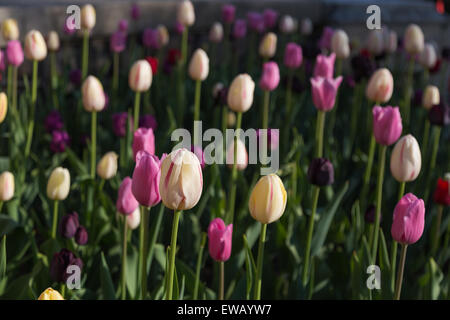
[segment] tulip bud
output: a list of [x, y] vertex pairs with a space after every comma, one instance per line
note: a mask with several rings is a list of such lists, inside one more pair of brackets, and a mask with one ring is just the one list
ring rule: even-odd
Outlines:
[[64, 215], [60, 222], [59, 227], [59, 233], [64, 237], [68, 239], [73, 238], [75, 235], [80, 224], [79, 223], [79, 217], [77, 213], [76, 212], [72, 212], [65, 215]]
[[440, 95], [439, 90], [436, 86], [430, 85], [428, 85], [425, 89], [424, 93], [422, 97], [422, 103], [423, 107], [427, 110], [430, 110], [433, 106], [434, 105], [438, 105], [440, 102]]
[[389, 146], [396, 142], [399, 138], [401, 134], [402, 130], [402, 121], [399, 109], [398, 107], [394, 107], [388, 106], [386, 107], [376, 106], [372, 109], [373, 119], [373, 132], [376, 142], [382, 145]]
[[267, 91], [271, 91], [275, 90], [279, 83], [280, 79], [280, 75], [278, 66], [276, 62], [270, 61], [272, 62], [267, 62], [263, 64], [263, 70], [259, 84], [262, 90]]
[[91, 31], [94, 27], [96, 23], [96, 13], [95, 9], [91, 4], [87, 4], [82, 7], [81, 12], [81, 28], [84, 30]]
[[20, 35], [18, 25], [16, 20], [14, 19], [11, 18], [4, 20], [2, 24], [2, 34], [5, 41], [18, 40]]
[[221, 218], [216, 218], [212, 220], [208, 228], [209, 250], [210, 255], [214, 260], [223, 262], [228, 260], [230, 256], [232, 247], [232, 239], [233, 225], [229, 224], [227, 227], [224, 222]]
[[425, 68], [430, 69], [434, 67], [437, 61], [437, 56], [435, 48], [432, 44], [427, 43], [424, 48], [420, 54], [419, 59], [420, 62]]
[[131, 68], [129, 74], [129, 85], [132, 90], [136, 92], [142, 92], [147, 91], [150, 87], [152, 83], [152, 70], [150, 64], [144, 59], [135, 62]]
[[367, 44], [367, 48], [370, 53], [374, 56], [377, 56], [382, 54], [384, 49], [384, 41], [383, 32], [380, 30], [375, 29], [370, 32], [369, 35]]
[[12, 40], [8, 42], [6, 50], [6, 54], [8, 63], [16, 67], [20, 66], [23, 63], [24, 59], [24, 55], [20, 41], [16, 40]]
[[332, 163], [328, 159], [324, 158], [314, 158], [310, 164], [307, 174], [309, 182], [314, 185], [322, 187], [323, 186], [330, 185], [334, 183], [334, 169]]
[[260, 178], [251, 193], [249, 203], [249, 210], [252, 217], [256, 220], [264, 224], [268, 224], [277, 220], [281, 217], [284, 212], [287, 200], [287, 194], [281, 179], [275, 174], [270, 174]]
[[122, 31], [118, 30], [112, 34], [110, 38], [110, 50], [115, 53], [119, 53], [125, 50], [126, 46], [126, 34]]
[[348, 58], [350, 54], [350, 50], [349, 41], [348, 37], [345, 31], [341, 30], [335, 30], [333, 34], [331, 41], [331, 46], [332, 52], [334, 52], [335, 53], [337, 58], [344, 59]]
[[47, 55], [47, 47], [44, 39], [42, 35], [39, 31], [35, 30], [30, 30], [25, 37], [25, 55], [27, 59], [32, 60], [42, 61]]
[[269, 8], [267, 9], [265, 9], [263, 13], [263, 17], [265, 28], [271, 29], [274, 28], [277, 22], [278, 17], [278, 13], [274, 10]]
[[6, 116], [8, 108], [8, 103], [6, 94], [3, 92], [1, 92], [0, 95], [0, 122], [1, 124], [4, 120]]
[[77, 230], [75, 236], [75, 240], [78, 245], [86, 245], [88, 241], [88, 233], [85, 227], [84, 226], [80, 226]]
[[212, 26], [209, 33], [209, 40], [214, 43], [219, 43], [223, 40], [223, 36], [224, 32], [222, 24], [219, 22], [215, 22]]
[[449, 206], [450, 204], [450, 179], [446, 179], [446, 180], [439, 178], [437, 182], [437, 184], [433, 197], [434, 202], [440, 205], [445, 206]]
[[183, 0], [178, 6], [177, 17], [177, 21], [184, 26], [192, 26], [195, 22], [195, 13], [193, 5], [191, 1], [187, 0]]
[[277, 37], [275, 33], [271, 32], [268, 32], [261, 41], [259, 48], [259, 54], [264, 58], [270, 59], [270, 58], [274, 57], [274, 56], [276, 52], [277, 41]]
[[391, 154], [390, 165], [391, 172], [394, 178], [399, 182], [409, 182], [415, 180], [419, 174], [421, 169], [421, 153], [419, 145], [416, 139], [412, 135], [408, 134], [400, 139], [396, 144]]
[[38, 298], [38, 300], [64, 300], [64, 299], [60, 293], [56, 290], [55, 290], [50, 287], [43, 291]]
[[330, 50], [331, 48], [331, 40], [334, 33], [334, 31], [331, 27], [327, 26], [323, 29], [322, 34], [319, 40], [318, 45], [321, 50]]
[[366, 95], [369, 100], [379, 103], [384, 103], [390, 100], [393, 92], [393, 78], [391, 73], [387, 68], [382, 68], [373, 73], [367, 85], [366, 90]]
[[54, 254], [50, 264], [50, 273], [52, 280], [56, 282], [65, 283], [67, 279], [73, 272], [68, 272], [68, 267], [73, 265], [77, 266], [82, 270], [83, 264], [81, 259], [76, 257], [74, 253], [67, 249], [63, 248], [62, 250]]
[[236, 112], [244, 112], [248, 110], [251, 106], [253, 102], [255, 84], [249, 74], [240, 74], [233, 80], [229, 88], [228, 93], [227, 99], [228, 105], [230, 109]]
[[209, 72], [209, 59], [205, 51], [204, 50], [199, 48], [194, 53], [191, 59], [189, 66], [189, 73], [190, 77], [194, 80], [204, 81], [207, 77]]
[[231, 24], [234, 21], [235, 17], [235, 13], [236, 9], [234, 5], [230, 4], [226, 4], [222, 6], [222, 18], [223, 22], [227, 24]]
[[114, 152], [113, 151], [105, 154], [100, 160], [97, 165], [97, 174], [103, 179], [107, 180], [112, 178], [116, 175], [117, 171], [117, 161], [118, 155]]
[[303, 18], [305, 19], [302, 19], [301, 24], [300, 31], [302, 35], [307, 36], [311, 34], [313, 30], [313, 24], [311, 20], [312, 19], [307, 18]]
[[4, 171], [0, 176], [0, 201], [4, 201], [2, 202], [9, 201], [14, 196], [14, 192], [15, 186], [14, 176], [11, 172], [7, 171]]
[[421, 29], [418, 25], [414, 24], [410, 24], [406, 29], [403, 41], [404, 47], [407, 52], [412, 55], [418, 54], [421, 53], [424, 47], [424, 35]]
[[389, 31], [385, 37], [384, 44], [385, 51], [389, 53], [395, 53], [397, 49], [397, 44], [398, 40], [397, 37], [397, 33], [394, 31]]
[[161, 47], [166, 46], [169, 42], [170, 38], [169, 37], [169, 33], [167, 29], [164, 25], [158, 25], [156, 29], [158, 37], [159, 46]]
[[139, 206], [130, 214], [125, 217], [127, 225], [131, 230], [134, 230], [139, 226], [140, 222], [140, 216], [141, 218], [140, 211]]
[[134, 136], [132, 147], [133, 152], [133, 156], [136, 162], [136, 157], [138, 152], [143, 150], [152, 155], [155, 154], [155, 139], [153, 131], [151, 128], [140, 128], [135, 131]]
[[237, 39], [240, 39], [245, 37], [247, 32], [247, 24], [246, 20], [242, 19], [237, 19], [235, 23], [234, 22], [233, 33], [233, 37]]
[[133, 20], [138, 20], [141, 14], [140, 9], [140, 8], [137, 3], [133, 4], [131, 10], [130, 14]]
[[[239, 139], [237, 139], [236, 149], [236, 168], [241, 171], [243, 170], [247, 167], [248, 163], [248, 154], [244, 143]], [[233, 138], [233, 142], [229, 144], [227, 151], [226, 158], [226, 163], [229, 168], [232, 168], [234, 163], [234, 140]]]
[[258, 144], [261, 148], [262, 144], [263, 143], [267, 143], [267, 146], [269, 146], [270, 150], [274, 150], [278, 149], [279, 145], [279, 129], [273, 129], [267, 128], [269, 129], [257, 129], [256, 132], [258, 140]]
[[281, 31], [286, 34], [289, 34], [294, 33], [297, 27], [297, 22], [292, 16], [288, 15], [284, 15], [280, 20], [280, 26], [279, 26]]
[[443, 126], [450, 124], [450, 107], [442, 102], [440, 103], [432, 106], [432, 107], [429, 111], [428, 116], [429, 120], [432, 125]]
[[329, 111], [334, 108], [337, 92], [339, 87], [342, 81], [342, 75], [334, 79], [332, 78], [315, 77], [310, 79], [313, 99], [314, 105], [318, 110], [325, 111]]
[[295, 43], [291, 42], [286, 45], [284, 60], [284, 63], [288, 68], [295, 69], [301, 66], [303, 59], [303, 55], [301, 46], [300, 46]]
[[336, 55], [335, 53], [331, 53], [328, 57], [326, 56], [321, 54], [317, 55], [316, 59], [316, 63], [314, 69], [314, 77], [316, 77], [333, 78], [334, 74], [334, 66]]
[[82, 91], [82, 98], [84, 109], [89, 112], [98, 112], [103, 110], [105, 106], [106, 101], [105, 100], [105, 96], [102, 84], [96, 77], [91, 75], [87, 77], [83, 83], [81, 91]]
[[265, 25], [263, 16], [260, 13], [256, 12], [248, 12], [247, 15], [248, 25], [250, 29], [256, 32], [260, 33], [264, 32], [265, 28], [266, 28]]
[[150, 154], [145, 151], [139, 151], [136, 156], [136, 165], [133, 172], [132, 183], [132, 192], [137, 201], [143, 206], [150, 207], [157, 205], [161, 201], [160, 188], [160, 180], [161, 174], [160, 161], [157, 156]]
[[119, 213], [126, 215], [130, 214], [139, 207], [139, 204], [132, 192], [132, 179], [129, 177], [125, 177], [122, 182], [119, 188], [118, 193], [118, 197], [116, 203], [116, 208]]
[[411, 193], [404, 195], [397, 204], [394, 210], [392, 227], [391, 228], [391, 234], [394, 240], [402, 244], [412, 244], [418, 241], [422, 235], [424, 229], [425, 219], [425, 210], [424, 201]]
[[60, 42], [58, 34], [56, 31], [50, 31], [47, 38], [47, 45], [49, 50], [51, 51], [55, 51], [59, 50], [60, 44]]
[[188, 210], [194, 207], [198, 202], [202, 193], [203, 183], [202, 170], [198, 158], [191, 152], [185, 149], [177, 149], [172, 152], [162, 161], [161, 168], [161, 177], [159, 187], [164, 205], [169, 208], [175, 210]]
[[47, 196], [52, 200], [63, 200], [67, 197], [70, 190], [70, 174], [67, 168], [57, 167], [52, 172], [48, 181], [47, 186]]

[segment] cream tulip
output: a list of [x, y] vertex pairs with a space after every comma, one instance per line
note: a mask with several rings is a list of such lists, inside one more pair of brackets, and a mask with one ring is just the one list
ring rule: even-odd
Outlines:
[[209, 59], [205, 51], [204, 50], [199, 48], [194, 53], [191, 59], [189, 66], [189, 73], [190, 77], [194, 80], [204, 81], [207, 77], [209, 72]]
[[81, 12], [81, 27], [83, 30], [90, 31], [95, 27], [96, 21], [96, 13], [95, 9], [91, 4], [87, 4], [82, 7]]
[[132, 66], [129, 73], [129, 85], [132, 90], [136, 92], [143, 92], [149, 90], [152, 83], [152, 70], [150, 64], [145, 60], [137, 60]]
[[103, 110], [105, 105], [105, 96], [102, 84], [95, 76], [89, 75], [83, 83], [81, 91], [82, 91], [82, 98], [84, 109], [89, 112], [98, 112]]
[[111, 151], [111, 152], [106, 153], [100, 160], [97, 165], [97, 174], [103, 179], [107, 180], [112, 178], [116, 175], [117, 171], [118, 164], [117, 163], [118, 156], [115, 152]]
[[[237, 150], [236, 155], [236, 168], [241, 171], [245, 169], [247, 167], [248, 163], [248, 154], [244, 143], [239, 139], [237, 139], [237, 142], [236, 146]], [[227, 151], [226, 158], [226, 163], [229, 168], [232, 168], [234, 163], [234, 140], [233, 142], [229, 144]]]
[[425, 109], [430, 110], [433, 106], [434, 105], [438, 105], [440, 102], [440, 94], [439, 90], [436, 86], [430, 85], [428, 85], [425, 89], [422, 99], [422, 104]]
[[49, 178], [47, 185], [47, 195], [49, 199], [54, 200], [62, 200], [66, 199], [70, 190], [70, 174], [67, 168], [57, 167], [52, 172]]
[[249, 203], [249, 209], [250, 213], [254, 219], [264, 224], [272, 223], [280, 218], [285, 211], [287, 199], [287, 194], [281, 179], [274, 173], [261, 177], [251, 192]]
[[345, 31], [341, 30], [336, 30], [333, 34], [331, 41], [331, 46], [332, 52], [334, 52], [335, 53], [337, 58], [344, 59], [348, 58], [350, 54], [350, 50], [349, 39]]
[[132, 230], [136, 229], [140, 224], [140, 216], [141, 218], [140, 212], [140, 208], [139, 206], [130, 214], [125, 216], [126, 221], [128, 228], [130, 228]]
[[5, 20], [4, 20], [2, 24], [2, 34], [5, 41], [18, 40], [20, 34], [17, 22], [15, 19], [10, 18]]
[[419, 174], [421, 169], [421, 153], [419, 145], [416, 139], [412, 135], [408, 134], [400, 139], [396, 144], [392, 152], [390, 162], [390, 169], [393, 176], [397, 181], [402, 182], [407, 182], [415, 180]]
[[0, 95], [0, 122], [1, 124], [4, 120], [6, 116], [8, 109], [8, 102], [6, 94], [3, 92], [1, 92]]
[[271, 32], [268, 32], [261, 41], [259, 48], [259, 54], [264, 58], [270, 59], [271, 58], [275, 55], [276, 51], [277, 43], [277, 37], [275, 33]]
[[310, 18], [305, 18], [301, 20], [300, 26], [300, 30], [301, 34], [305, 36], [309, 36], [312, 33], [313, 29], [313, 24]]
[[209, 40], [214, 43], [219, 43], [223, 40], [223, 36], [224, 32], [222, 24], [219, 22], [215, 22], [212, 26], [209, 33]]
[[4, 171], [0, 176], [0, 201], [8, 201], [12, 199], [14, 195], [15, 185], [14, 176], [11, 172], [7, 171]]
[[384, 48], [386, 52], [391, 53], [392, 53], [396, 52], [397, 48], [397, 43], [398, 41], [396, 32], [391, 30], [392, 31], [388, 31], [385, 35], [384, 44]]
[[41, 294], [38, 298], [38, 300], [64, 300], [63, 296], [56, 290], [55, 290], [50, 287], [41, 293]]
[[195, 13], [193, 5], [191, 1], [187, 0], [183, 0], [178, 6], [177, 17], [177, 21], [181, 24], [185, 26], [192, 26], [195, 22]]
[[227, 98], [227, 102], [230, 109], [236, 112], [246, 112], [251, 106], [253, 102], [253, 98], [254, 94], [255, 84], [251, 77], [247, 74], [240, 74], [233, 80], [229, 88]]
[[39, 31], [35, 30], [30, 30], [25, 37], [25, 44], [24, 48], [26, 59], [32, 60], [41, 61], [46, 58], [47, 54], [47, 46], [45, 41], [42, 35]]
[[414, 24], [410, 24], [406, 29], [403, 41], [405, 50], [410, 54], [413, 55], [421, 53], [424, 48], [424, 35], [421, 29], [418, 25]]
[[162, 201], [166, 207], [175, 210], [188, 210], [194, 207], [198, 202], [201, 196], [203, 187], [203, 181], [201, 165], [196, 155], [186, 149], [178, 149], [173, 151], [162, 161], [161, 168], [161, 175], [159, 188]]
[[420, 62], [425, 68], [430, 69], [434, 67], [436, 63], [437, 59], [437, 56], [435, 48], [432, 44], [428, 43], [427, 43], [421, 53], [419, 59]]
[[167, 29], [164, 25], [158, 25], [156, 29], [157, 30], [158, 38], [159, 45], [162, 47], [167, 45], [169, 42], [170, 38], [169, 33]]
[[377, 70], [371, 77], [367, 85], [366, 90], [366, 97], [370, 100], [379, 103], [384, 103], [390, 100], [393, 92], [393, 78], [391, 73], [387, 68], [383, 68]]
[[290, 34], [296, 31], [297, 27], [298, 27], [298, 23], [292, 16], [288, 15], [283, 15], [280, 20], [279, 27], [282, 33], [286, 34]]
[[379, 55], [383, 52], [384, 48], [384, 44], [383, 33], [381, 30], [372, 30], [369, 34], [369, 36], [367, 42], [367, 48], [370, 53], [375, 56]]
[[47, 45], [49, 50], [51, 51], [55, 51], [59, 50], [60, 44], [60, 42], [58, 34], [56, 31], [50, 31], [47, 37]]

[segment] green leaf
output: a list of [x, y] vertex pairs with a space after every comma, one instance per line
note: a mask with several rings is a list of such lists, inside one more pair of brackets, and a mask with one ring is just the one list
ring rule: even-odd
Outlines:
[[18, 223], [10, 217], [6, 215], [2, 214], [0, 214], [0, 236], [6, 235], [17, 227], [18, 227]]
[[103, 251], [101, 253], [101, 266], [100, 273], [101, 287], [103, 299], [110, 300], [116, 300], [114, 287], [109, 268], [106, 261]]
[[5, 275], [6, 271], [6, 262], [7, 264], [6, 255], [6, 235], [4, 235], [1, 242], [0, 247], [0, 279], [3, 279]]

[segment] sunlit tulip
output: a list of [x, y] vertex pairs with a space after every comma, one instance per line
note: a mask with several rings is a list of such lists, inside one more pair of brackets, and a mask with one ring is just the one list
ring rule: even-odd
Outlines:
[[285, 33], [286, 34], [290, 34], [294, 32], [297, 28], [297, 22], [292, 16], [288, 15], [284, 15], [280, 20], [280, 24], [279, 25], [281, 32]]
[[414, 24], [410, 24], [406, 29], [403, 40], [403, 44], [405, 49], [409, 54], [413, 55], [421, 53], [424, 48], [424, 35], [421, 29], [418, 25]]
[[233, 227], [232, 223], [227, 226], [221, 218], [216, 218], [209, 223], [208, 232], [208, 239], [209, 251], [210, 255], [214, 260], [219, 261], [227, 261], [231, 255], [232, 243], [232, 237]]
[[82, 96], [83, 106], [86, 111], [91, 112], [98, 112], [103, 110], [105, 106], [105, 96], [102, 84], [95, 76], [89, 75], [83, 83], [81, 90], [82, 92]]
[[24, 59], [24, 53], [20, 41], [16, 40], [12, 40], [7, 43], [6, 54], [8, 63], [16, 67], [20, 66], [23, 63]]
[[168, 30], [167, 29], [164, 25], [158, 25], [156, 29], [158, 37], [158, 40], [160, 47], [164, 47], [165, 46], [168, 44], [170, 39]]
[[389, 106], [383, 107], [379, 106], [375, 106], [372, 110], [373, 118], [373, 132], [376, 142], [382, 145], [387, 146], [391, 145], [396, 142], [399, 138], [401, 134], [402, 130], [402, 121], [399, 109], [398, 107], [393, 107]]
[[84, 5], [81, 9], [81, 29], [89, 31], [93, 29], [96, 23], [96, 13], [95, 8], [90, 4], [86, 4], [88, 5]]
[[313, 24], [310, 18], [305, 18], [301, 20], [300, 27], [300, 31], [302, 35], [307, 36], [311, 34], [313, 30]]
[[367, 42], [367, 48], [370, 53], [375, 56], [377, 56], [383, 53], [384, 47], [384, 41], [383, 32], [384, 31], [375, 29], [375, 30], [370, 31], [369, 36]]
[[14, 176], [11, 172], [7, 171], [4, 171], [0, 176], [0, 201], [9, 201], [14, 195], [15, 185]]
[[7, 114], [8, 108], [8, 102], [6, 94], [3, 92], [1, 92], [0, 95], [0, 122], [1, 124], [4, 120]]
[[415, 180], [419, 174], [421, 169], [421, 151], [419, 145], [417, 141], [412, 135], [408, 134], [400, 139], [398, 141], [394, 147], [391, 154], [390, 165], [390, 169], [393, 176], [397, 181], [402, 182], [409, 182]]
[[426, 68], [430, 69], [434, 67], [436, 63], [437, 59], [437, 56], [435, 48], [432, 44], [428, 43], [426, 43], [422, 51], [419, 58], [420, 63]]
[[393, 78], [391, 73], [387, 68], [382, 68], [373, 73], [367, 85], [366, 90], [366, 95], [369, 100], [379, 103], [384, 103], [389, 101], [392, 95], [393, 91]]
[[150, 87], [152, 83], [152, 70], [150, 64], [144, 59], [135, 62], [132, 66], [129, 73], [129, 85], [132, 90], [136, 92], [142, 92], [147, 91]]
[[439, 89], [435, 86], [431, 85], [427, 85], [427, 86], [424, 91], [422, 98], [422, 104], [425, 109], [430, 110], [433, 106], [434, 105], [438, 105], [440, 102], [440, 94]]
[[140, 128], [134, 132], [133, 145], [132, 143], [133, 157], [135, 160], [138, 153], [138, 152], [143, 150], [152, 155], [155, 154], [155, 137], [152, 129], [150, 128]]
[[49, 178], [47, 185], [47, 197], [52, 200], [64, 200], [68, 196], [70, 189], [70, 174], [67, 168], [57, 167], [52, 172]]
[[118, 156], [115, 152], [111, 151], [111, 152], [106, 153], [100, 160], [97, 165], [97, 173], [101, 178], [106, 180], [112, 178], [116, 175], [117, 171], [117, 162]]
[[38, 298], [38, 300], [64, 300], [63, 296], [56, 290], [55, 290], [50, 287], [43, 291]]
[[422, 235], [425, 223], [425, 208], [423, 199], [418, 199], [414, 194], [408, 193], [402, 197], [402, 198], [397, 204], [394, 210], [393, 217], [393, 221], [391, 229], [391, 234], [394, 240], [402, 244], [412, 244], [418, 241]]
[[209, 60], [208, 56], [204, 50], [200, 48], [194, 52], [194, 53], [190, 61], [189, 67], [188, 72], [189, 70], [189, 76], [194, 80], [204, 81], [207, 77], [209, 72]]
[[316, 62], [314, 68], [314, 77], [316, 77], [333, 78], [334, 74], [334, 66], [336, 55], [335, 53], [332, 53], [328, 56], [320, 54], [316, 56]]
[[175, 210], [188, 210], [194, 207], [198, 202], [201, 196], [203, 187], [203, 177], [200, 162], [195, 154], [185, 149], [177, 149], [172, 152], [162, 161], [161, 168], [161, 176], [159, 188], [164, 205], [169, 208]]
[[122, 182], [119, 188], [118, 193], [118, 197], [116, 203], [116, 208], [118, 212], [125, 215], [129, 215], [139, 207], [139, 204], [132, 192], [132, 179], [129, 177], [125, 177]]
[[140, 223], [140, 218], [141, 216], [139, 206], [132, 212], [132, 213], [126, 216], [126, 222], [129, 229], [134, 230], [139, 227]]
[[277, 41], [277, 37], [275, 33], [271, 32], [270, 32], [265, 35], [261, 41], [259, 48], [259, 54], [264, 58], [268, 59], [272, 58], [275, 54], [276, 53]]
[[287, 200], [287, 194], [281, 179], [275, 174], [270, 174], [260, 178], [251, 193], [249, 203], [249, 211], [254, 219], [264, 224], [272, 223], [280, 218], [284, 212]]
[[195, 13], [193, 5], [191, 1], [187, 0], [183, 0], [178, 6], [177, 11], [177, 21], [184, 26], [192, 26], [195, 22]]
[[286, 45], [286, 46], [284, 58], [284, 63], [288, 68], [295, 69], [301, 66], [303, 59], [303, 55], [301, 46], [300, 46], [295, 43], [291, 42]]
[[224, 32], [222, 24], [219, 22], [215, 22], [212, 26], [209, 33], [209, 40], [214, 43], [220, 43], [223, 39]]
[[345, 31], [341, 30], [335, 30], [333, 34], [333, 36], [331, 40], [331, 46], [332, 52], [334, 52], [335, 53], [337, 58], [344, 59], [348, 58], [350, 54], [350, 49], [349, 40], [347, 35]]
[[280, 74], [278, 66], [276, 62], [271, 61], [263, 64], [263, 70], [259, 84], [262, 90], [267, 91], [272, 91], [276, 89], [279, 83], [280, 79]]
[[314, 105], [318, 110], [325, 111], [330, 111], [334, 107], [336, 98], [337, 92], [342, 81], [342, 75], [334, 79], [332, 78], [315, 77], [310, 79], [311, 83], [312, 94]]
[[18, 40], [20, 35], [18, 25], [16, 20], [11, 18], [10, 18], [3, 20], [2, 27], [2, 32], [3, 38], [7, 41], [14, 40]]
[[[237, 169], [242, 171], [243, 170], [247, 167], [248, 163], [248, 154], [244, 143], [239, 139], [237, 139], [236, 149], [236, 167]], [[233, 142], [229, 144], [228, 148], [227, 149], [226, 159], [226, 163], [229, 168], [232, 168], [234, 163], [234, 139]]]
[[233, 80], [229, 88], [228, 93], [227, 99], [228, 105], [230, 109], [236, 112], [244, 112], [248, 110], [251, 106], [253, 102], [255, 84], [250, 75], [246, 74], [240, 74]]
[[35, 30], [30, 30], [25, 37], [25, 55], [27, 59], [32, 60], [41, 61], [46, 58], [47, 54], [47, 46], [45, 41], [42, 35], [39, 31]]
[[137, 201], [142, 205], [148, 207], [152, 207], [156, 205], [161, 201], [160, 188], [160, 180], [161, 174], [160, 161], [157, 156], [150, 154], [145, 151], [139, 151], [136, 156], [136, 165], [133, 172], [132, 183], [132, 192]]
[[47, 37], [47, 45], [49, 50], [51, 51], [55, 51], [59, 50], [60, 44], [60, 42], [58, 34], [56, 31], [50, 31]]

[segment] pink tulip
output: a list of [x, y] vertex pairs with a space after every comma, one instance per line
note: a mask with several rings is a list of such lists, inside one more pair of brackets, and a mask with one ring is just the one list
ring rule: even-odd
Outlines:
[[176, 33], [181, 34], [184, 32], [185, 28], [185, 26], [179, 22], [177, 21], [175, 24], [175, 29]]
[[399, 109], [398, 107], [394, 107], [388, 106], [387, 107], [375, 106], [372, 111], [373, 117], [373, 131], [375, 139], [379, 144], [387, 146], [391, 145], [396, 142], [399, 138], [402, 132], [402, 121]]
[[296, 43], [291, 42], [286, 45], [284, 59], [284, 63], [288, 68], [295, 69], [301, 66], [303, 58], [301, 46], [296, 44]]
[[22, 47], [20, 41], [16, 40], [12, 40], [8, 42], [6, 50], [6, 54], [8, 63], [16, 67], [20, 66], [23, 63], [24, 59], [24, 55]]
[[325, 50], [330, 50], [331, 48], [331, 42], [334, 32], [334, 30], [330, 27], [325, 27], [322, 34], [318, 44], [320, 49]]
[[130, 14], [133, 20], [138, 20], [141, 14], [139, 6], [137, 4], [133, 4], [133, 6], [132, 6]]
[[230, 4], [224, 4], [222, 8], [222, 18], [223, 22], [227, 24], [231, 24], [234, 21], [235, 17], [235, 13], [236, 9], [234, 5]]
[[391, 234], [394, 240], [402, 244], [412, 244], [418, 241], [422, 235], [424, 229], [425, 219], [425, 210], [424, 201], [411, 193], [408, 193], [401, 198], [394, 210], [392, 227], [391, 228]]
[[323, 111], [327, 111], [331, 110], [334, 106], [337, 92], [340, 85], [342, 81], [342, 75], [334, 79], [332, 78], [327, 78], [319, 77], [311, 78], [312, 91], [312, 95], [314, 104], [317, 109]]
[[115, 53], [119, 53], [123, 51], [125, 49], [126, 45], [126, 34], [122, 31], [118, 30], [111, 35], [110, 40], [110, 47], [111, 51]]
[[147, 152], [152, 155], [155, 153], [155, 139], [153, 131], [151, 128], [140, 128], [135, 131], [134, 136], [132, 147], [134, 159], [136, 159], [137, 153], [142, 150], [146, 151]]
[[233, 224], [226, 226], [224, 222], [221, 218], [217, 218], [212, 220], [208, 228], [209, 252], [212, 258], [217, 261], [227, 261], [230, 257], [232, 246], [232, 238]]
[[243, 19], [237, 19], [234, 24], [233, 31], [233, 37], [237, 39], [243, 38], [246, 36], [247, 30], [247, 22]]
[[268, 62], [264, 63], [262, 75], [259, 84], [263, 91], [272, 91], [277, 88], [278, 85], [280, 80], [280, 75], [278, 66], [276, 62]]
[[159, 190], [159, 183], [161, 174], [160, 161], [157, 156], [150, 154], [145, 151], [139, 151], [136, 156], [136, 165], [133, 173], [133, 177], [131, 189], [134, 196], [140, 204], [147, 207], [151, 207], [156, 205], [160, 202], [161, 198]]
[[250, 29], [259, 33], [263, 33], [265, 30], [265, 25], [263, 16], [260, 13], [256, 12], [249, 12], [247, 15], [247, 19], [248, 25]]
[[265, 9], [263, 13], [263, 17], [265, 28], [270, 29], [274, 28], [276, 26], [278, 17], [278, 13], [275, 10], [271, 9]]
[[0, 50], [0, 71], [4, 71], [6, 67], [6, 62], [5, 64], [6, 60], [5, 62], [6, 55], [4, 51], [2, 50]]
[[139, 205], [138, 201], [136, 199], [133, 194], [131, 189], [132, 185], [132, 180], [130, 177], [126, 177], [122, 182], [119, 188], [118, 192], [118, 196], [116, 204], [116, 210], [122, 214], [127, 215], [131, 214]]
[[151, 29], [152, 28], [148, 28], [144, 30], [142, 39], [144, 46], [150, 48], [154, 49], [158, 49], [160, 48], [160, 44], [158, 40], [158, 34], [157, 30]]
[[336, 56], [334, 52], [327, 57], [327, 56], [320, 54], [319, 54], [316, 59], [316, 63], [314, 69], [314, 77], [318, 77], [333, 78], [334, 72], [334, 65]]
[[118, 30], [119, 30], [125, 33], [128, 31], [128, 20], [124, 19], [123, 19], [121, 20], [120, 21], [118, 26]]

